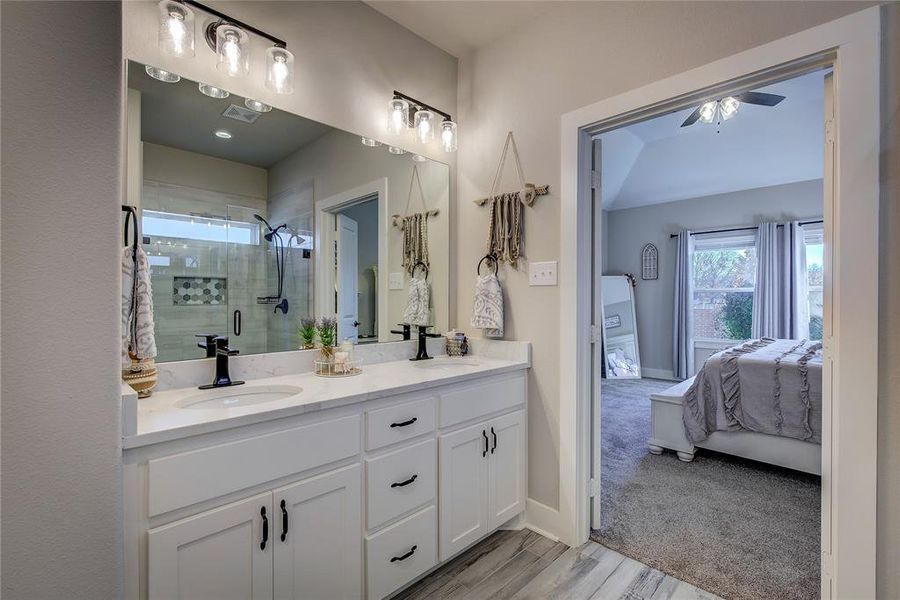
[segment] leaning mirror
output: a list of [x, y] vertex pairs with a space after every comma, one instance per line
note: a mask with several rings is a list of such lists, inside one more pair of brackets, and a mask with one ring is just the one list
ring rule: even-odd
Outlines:
[[[151, 264], [155, 330], [159, 362], [203, 358], [195, 334], [228, 335], [232, 346], [243, 354], [296, 350], [302, 346], [298, 331], [301, 317], [338, 316], [338, 338], [360, 343], [401, 339], [390, 331], [411, 320], [433, 325], [436, 332], [446, 331], [448, 320], [449, 166], [398, 148], [390, 148], [341, 130], [184, 78], [169, 83], [152, 77], [143, 64], [128, 63], [126, 202], [139, 210], [142, 242]], [[404, 244], [404, 215], [428, 213], [420, 236], [428, 254], [410, 255]], [[412, 316], [407, 309], [412, 278], [426, 278], [431, 304]]]
[[606, 374], [606, 378], [641, 378], [641, 367], [637, 333], [633, 287], [630, 279], [625, 276], [603, 276], [601, 284], [603, 331], [603, 342]]

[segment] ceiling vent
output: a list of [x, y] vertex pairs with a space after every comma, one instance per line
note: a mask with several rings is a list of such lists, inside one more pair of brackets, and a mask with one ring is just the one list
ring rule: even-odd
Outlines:
[[232, 104], [230, 104], [222, 114], [222, 116], [252, 125], [261, 115], [261, 113]]

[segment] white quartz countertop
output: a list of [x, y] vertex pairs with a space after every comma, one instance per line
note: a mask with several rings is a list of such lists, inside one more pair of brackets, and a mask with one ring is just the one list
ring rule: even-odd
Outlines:
[[[310, 373], [294, 374], [251, 380], [240, 386], [203, 391], [193, 387], [163, 391], [137, 402], [137, 434], [123, 437], [123, 448], [128, 449], [306, 413], [449, 384], [501, 373], [527, 369], [530, 365], [528, 360], [511, 360], [470, 355], [463, 358], [438, 357], [430, 361], [414, 362], [405, 359], [362, 366], [363, 372], [356, 376], [337, 378], [320, 377]], [[243, 406], [201, 408], [184, 408], [179, 405], [188, 398], [204, 394], [215, 395], [229, 389], [245, 392], [252, 388], [270, 388], [274, 386], [291, 386], [301, 388], [299, 393], [282, 399]]]

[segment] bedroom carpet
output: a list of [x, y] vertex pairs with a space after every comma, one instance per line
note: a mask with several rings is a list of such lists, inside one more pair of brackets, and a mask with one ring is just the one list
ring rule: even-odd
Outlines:
[[699, 449], [693, 463], [683, 463], [669, 450], [659, 457], [649, 454], [646, 443], [650, 432], [650, 393], [670, 387], [673, 382], [646, 379], [640, 380], [602, 380], [602, 410], [601, 529], [592, 531], [592, 539], [612, 549], [727, 599], [810, 599], [819, 598], [820, 478], [810, 475]]

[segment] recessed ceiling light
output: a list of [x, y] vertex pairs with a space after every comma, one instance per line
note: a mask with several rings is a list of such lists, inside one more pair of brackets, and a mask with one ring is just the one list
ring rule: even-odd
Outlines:
[[419, 154], [413, 154], [411, 158], [415, 162], [423, 162], [428, 161], [426, 157]]
[[181, 76], [153, 66], [147, 65], [145, 67], [145, 71], [150, 77], [166, 83], [175, 83], [180, 82]]
[[268, 112], [272, 110], [271, 106], [261, 102], [246, 97], [245, 102], [245, 106], [250, 109], [260, 113], [264, 113]]
[[361, 137], [361, 142], [364, 146], [371, 147], [377, 147], [382, 145], [381, 143], [373, 138], [365, 137]]
[[199, 83], [198, 88], [201, 93], [207, 96], [218, 99], [223, 99], [229, 97], [230, 93], [226, 90], [209, 84], [203, 83]]
[[391, 154], [399, 155], [403, 155], [407, 152], [403, 149], [395, 146], [390, 146], [389, 145], [388, 150]]
[[231, 133], [229, 131], [220, 129], [220, 130], [215, 130], [214, 135], [222, 139], [230, 139], [233, 137]]

